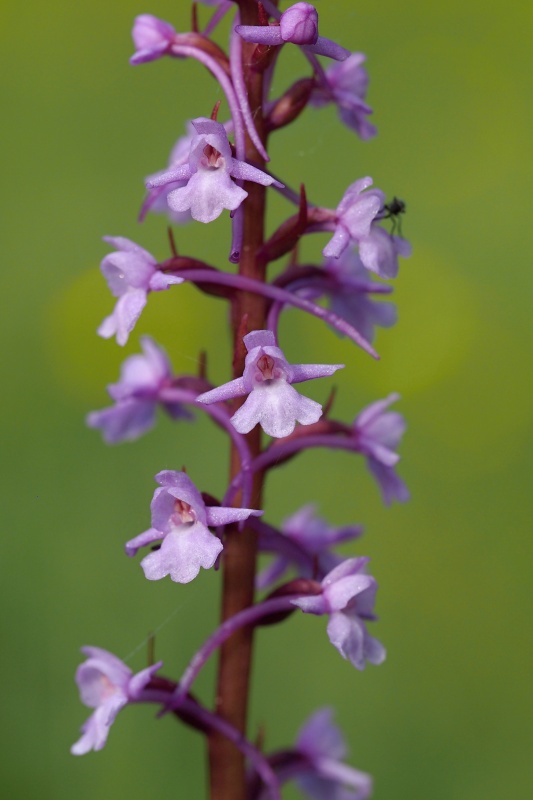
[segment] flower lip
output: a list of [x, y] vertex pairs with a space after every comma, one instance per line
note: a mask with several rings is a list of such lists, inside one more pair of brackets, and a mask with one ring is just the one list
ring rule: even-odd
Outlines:
[[238, 433], [247, 433], [259, 424], [267, 434], [276, 438], [282, 438], [291, 434], [297, 422], [308, 425], [318, 421], [322, 412], [321, 404], [298, 393], [291, 384], [331, 375], [344, 365], [289, 364], [282, 350], [277, 346], [274, 332], [269, 329], [253, 331], [242, 337], [247, 353], [242, 377], [197, 396], [197, 402], [211, 403], [248, 395], [245, 401], [230, 419]]

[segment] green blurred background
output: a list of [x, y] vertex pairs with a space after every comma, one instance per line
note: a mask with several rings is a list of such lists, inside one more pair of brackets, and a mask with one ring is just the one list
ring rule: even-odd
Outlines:
[[[274, 474], [266, 492], [269, 520], [278, 522], [311, 498], [334, 523], [363, 522], [367, 532], [357, 551], [369, 555], [380, 586], [376, 634], [389, 648], [387, 664], [358, 673], [328, 644], [322, 620], [300, 616], [259, 635], [251, 724], [265, 724], [268, 747], [288, 744], [303, 721], [318, 705], [333, 705], [350, 746], [352, 764], [375, 775], [375, 798], [461, 800], [531, 796], [530, 484], [531, 420], [531, 181], [530, 5], [470, 0], [443, 4], [346, 1], [320, 4], [322, 33], [367, 54], [378, 139], [363, 144], [338, 123], [334, 110], [311, 111], [273, 141], [273, 170], [293, 186], [305, 179], [310, 197], [334, 207], [349, 182], [368, 173], [385, 192], [408, 201], [404, 232], [414, 245], [414, 257], [402, 263], [396, 290], [401, 322], [378, 336], [379, 365], [314, 321], [291, 312], [283, 322], [281, 343], [291, 361], [346, 362], [338, 381], [337, 413], [350, 420], [365, 403], [398, 389], [409, 425], [399, 470], [413, 492], [410, 504], [385, 510], [361, 460], [346, 455], [308, 454]], [[167, 348], [177, 371], [193, 371], [199, 349], [209, 349], [212, 379], [227, 381], [229, 350], [224, 338], [225, 308], [186, 287], [152, 296], [126, 351], [94, 334], [113, 302], [97, 267], [108, 248], [99, 239], [104, 234], [129, 236], [162, 258], [168, 254], [163, 217], [136, 224], [145, 175], [163, 167], [186, 118], [208, 114], [220, 91], [195, 63], [167, 61], [129, 68], [131, 22], [136, 13], [149, 12], [189, 29], [188, 4], [156, 0], [146, 7], [130, 1], [3, 3], [1, 29], [4, 209], [1, 214], [4, 406], [1, 422], [4, 503], [2, 677], [2, 794], [10, 798], [202, 798], [205, 784], [203, 743], [168, 717], [156, 722], [149, 707], [124, 710], [103, 752], [76, 759], [68, 754], [88, 711], [79, 703], [73, 677], [82, 643], [109, 648], [137, 670], [145, 666], [147, 633], [157, 630], [156, 654], [175, 677], [216, 622], [219, 576], [209, 571], [188, 586], [145, 582], [138, 564], [123, 557], [123, 542], [148, 526], [154, 472], [184, 465], [204, 490], [221, 495], [226, 471], [225, 439], [208, 424], [172, 426], [166, 419], [141, 442], [110, 448], [83, 425], [86, 412], [107, 405], [105, 385], [116, 379], [124, 353], [138, 351], [138, 334], [150, 333]], [[196, 223], [177, 232], [179, 249], [225, 267], [229, 241], [226, 218], [206, 228]], [[289, 52], [282, 58], [280, 89], [305, 62]], [[212, 672], [209, 668], [197, 688], [210, 701]], [[291, 211], [284, 201], [274, 197], [272, 220]], [[305, 251], [315, 258], [326, 239], [314, 237]], [[324, 401], [330, 384], [311, 390]]]

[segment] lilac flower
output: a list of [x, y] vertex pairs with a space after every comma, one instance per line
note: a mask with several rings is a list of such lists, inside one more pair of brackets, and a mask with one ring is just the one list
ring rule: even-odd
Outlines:
[[151, 505], [152, 527], [126, 543], [125, 549], [128, 556], [134, 556], [140, 548], [149, 545], [158, 540], [162, 540], [160, 548], [147, 555], [140, 563], [148, 580], [158, 580], [168, 575], [176, 582], [188, 583], [196, 577], [201, 567], [208, 569], [212, 567], [223, 547], [221, 541], [208, 530], [208, 526], [219, 526], [261, 515], [262, 511], [243, 508], [230, 508], [215, 506], [206, 507], [200, 493], [191, 480], [184, 472], [165, 470], [154, 476], [161, 487], [155, 491]]
[[82, 755], [92, 750], [100, 750], [105, 745], [110, 727], [121, 708], [137, 699], [156, 671], [162, 666], [162, 661], [143, 670], [135, 675], [120, 659], [103, 649], [94, 647], [83, 647], [82, 652], [87, 656], [87, 660], [77, 668], [76, 678], [82, 702], [87, 706], [96, 709], [82, 727], [82, 737], [70, 748], [73, 755]]
[[378, 189], [365, 190], [372, 185], [373, 181], [369, 176], [356, 181], [348, 187], [336, 210], [337, 223], [335, 232], [333, 237], [323, 250], [324, 258], [338, 258], [350, 244], [357, 243], [369, 235], [372, 222], [377, 216], [384, 205], [385, 198], [383, 192]]
[[[316, 711], [305, 723], [300, 730], [294, 748], [274, 752], [268, 758], [281, 784], [294, 779], [305, 796], [317, 800], [368, 800], [372, 792], [372, 780], [371, 776], [347, 765], [342, 762], [348, 751], [339, 728], [332, 723], [332, 709], [323, 708]], [[267, 800], [268, 794], [255, 775], [253, 781], [249, 780], [249, 796], [255, 800]]]
[[[189, 209], [181, 212], [172, 210], [168, 204], [168, 195], [176, 189], [181, 188], [187, 184], [187, 180], [175, 181], [149, 191], [144, 201], [139, 218], [142, 222], [147, 212], [166, 213], [174, 223], [183, 224], [190, 222], [192, 217]], [[186, 125], [187, 133], [176, 141], [170, 155], [167, 169], [159, 171], [147, 177], [145, 182], [150, 182], [167, 173], [169, 168], [176, 168], [187, 164], [192, 142], [196, 135], [196, 131], [190, 121]], [[231, 120], [223, 124], [226, 132], [230, 133], [233, 127]]]
[[148, 292], [166, 290], [172, 285], [183, 282], [182, 278], [171, 275], [166, 275], [156, 269], [157, 263], [152, 255], [129, 239], [122, 237], [104, 237], [104, 240], [116, 248], [117, 252], [108, 254], [101, 262], [101, 270], [113, 295], [119, 298], [112, 314], [105, 319], [98, 328], [98, 332], [104, 339], [116, 335], [117, 344], [125, 345], [129, 335], [147, 301]]
[[386, 398], [373, 403], [365, 408], [354, 421], [353, 428], [358, 444], [358, 450], [367, 456], [367, 465], [380, 486], [385, 504], [389, 505], [395, 499], [403, 503], [409, 499], [409, 492], [403, 481], [396, 474], [393, 469], [400, 457], [395, 451], [403, 435], [406, 426], [403, 416], [397, 412], [387, 412], [386, 409], [400, 398], [396, 392]]
[[193, 219], [206, 223], [213, 221], [226, 209], [233, 211], [238, 208], [247, 195], [246, 191], [236, 184], [232, 179], [252, 181], [265, 186], [274, 185], [282, 187], [280, 183], [259, 169], [232, 157], [231, 150], [226, 130], [223, 124], [207, 118], [200, 117], [191, 122], [196, 134], [191, 140], [188, 163], [176, 166], [147, 182], [146, 187], [150, 190], [176, 182], [186, 182], [184, 185], [169, 192], [167, 199], [170, 209], [174, 212], [184, 212], [190, 209]]
[[279, 46], [287, 43], [291, 43], [301, 46], [309, 52], [329, 57], [339, 61], [344, 60], [350, 55], [349, 51], [332, 41], [318, 35], [318, 14], [316, 10], [311, 4], [304, 2], [298, 2], [287, 9], [281, 14], [279, 22], [271, 25], [250, 26], [246, 25], [237, 25], [235, 29], [244, 40], [249, 42], [271, 46]]
[[394, 304], [386, 302], [377, 302], [369, 298], [369, 294], [379, 288], [381, 292], [385, 287], [381, 284], [368, 282], [368, 274], [361, 260], [356, 251], [350, 248], [345, 250], [340, 257], [327, 259], [324, 264], [324, 269], [331, 279], [331, 287], [327, 293], [330, 299], [330, 305], [331, 311], [351, 324], [366, 339], [372, 343], [374, 336], [374, 326], [389, 327], [395, 324], [397, 317], [396, 308]]
[[321, 365], [289, 364], [280, 348], [276, 346], [275, 334], [268, 329], [249, 333], [243, 338], [247, 351], [243, 376], [198, 396], [197, 401], [206, 403], [219, 402], [233, 398], [249, 395], [244, 403], [230, 419], [238, 433], [247, 433], [259, 423], [267, 435], [279, 438], [289, 435], [294, 429], [296, 422], [306, 425], [319, 421], [322, 411], [320, 404], [299, 394], [290, 384], [331, 375], [345, 365]]
[[300, 730], [295, 750], [305, 758], [300, 773], [296, 773], [296, 779], [303, 792], [314, 800], [367, 800], [372, 794], [372, 780], [369, 775], [342, 763], [346, 755], [347, 749], [340, 730], [332, 722], [332, 709], [324, 708], [317, 711], [311, 716]]
[[369, 558], [352, 558], [344, 561], [333, 569], [321, 582], [322, 594], [302, 597], [291, 601], [305, 612], [320, 615], [329, 614], [327, 630], [330, 641], [339, 651], [344, 658], [348, 660], [358, 669], [364, 669], [366, 661], [375, 664], [381, 664], [385, 658], [385, 650], [381, 643], [369, 635], [364, 621], [376, 619], [373, 613], [377, 584], [374, 578], [364, 573]]
[[132, 31], [132, 36], [136, 52], [130, 59], [130, 63], [135, 65], [158, 59], [169, 51], [176, 35], [176, 32], [172, 25], [149, 14], [144, 14], [136, 17]]
[[316, 107], [320, 107], [332, 102], [337, 105], [340, 118], [346, 126], [353, 130], [364, 140], [369, 139], [376, 135], [376, 128], [368, 122], [367, 117], [373, 111], [365, 102], [368, 84], [368, 75], [366, 70], [362, 65], [367, 57], [361, 53], [353, 53], [342, 63], [333, 64], [324, 71], [325, 82], [317, 84], [311, 95], [310, 102]]
[[145, 355], [132, 355], [123, 362], [119, 383], [108, 385], [108, 393], [115, 402], [114, 406], [99, 411], [91, 412], [87, 417], [87, 423], [89, 427], [101, 429], [106, 442], [112, 444], [127, 440], [135, 440], [154, 425], [157, 404], [161, 402], [166, 411], [174, 418], [192, 419], [192, 415], [178, 403], [162, 402], [159, 397], [161, 390], [171, 385], [172, 373], [171, 366], [163, 350], [149, 337], [141, 337], [141, 344]]
[[398, 269], [397, 255], [409, 256], [411, 251], [409, 243], [400, 237], [392, 235], [373, 223], [379, 219], [384, 207], [384, 193], [378, 189], [363, 191], [372, 185], [372, 178], [366, 177], [356, 181], [348, 188], [336, 209], [336, 227], [333, 237], [323, 250], [324, 258], [339, 258], [349, 245], [358, 244], [361, 261], [365, 268], [376, 273], [385, 279], [397, 277]]
[[[293, 515], [282, 522], [281, 527], [282, 535], [298, 545], [304, 555], [309, 556], [306, 565], [298, 564], [298, 576], [310, 578], [315, 577], [321, 578], [341, 562], [343, 557], [329, 551], [332, 546], [358, 538], [362, 533], [362, 527], [354, 525], [335, 527], [330, 525], [323, 519], [316, 515], [316, 504], [308, 504], [300, 509]], [[280, 578], [292, 563], [289, 557], [282, 552], [277, 557], [258, 577], [257, 584], [259, 588], [264, 588]], [[272, 550], [276, 548], [273, 543]]]

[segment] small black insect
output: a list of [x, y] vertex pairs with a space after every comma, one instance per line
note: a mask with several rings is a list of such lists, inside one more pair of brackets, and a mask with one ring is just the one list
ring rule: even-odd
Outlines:
[[397, 228], [398, 235], [402, 236], [401, 225], [401, 215], [406, 213], [406, 204], [401, 198], [393, 197], [391, 201], [383, 206], [385, 213], [382, 218], [392, 220], [392, 225], [391, 234], [395, 233]]

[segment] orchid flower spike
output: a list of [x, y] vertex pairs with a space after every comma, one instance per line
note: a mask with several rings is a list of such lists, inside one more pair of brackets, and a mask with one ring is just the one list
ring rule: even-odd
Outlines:
[[167, 202], [171, 211], [181, 213], [189, 210], [193, 219], [204, 223], [208, 223], [219, 217], [224, 209], [235, 211], [249, 194], [235, 181], [250, 181], [266, 186], [274, 185], [283, 189], [282, 184], [261, 170], [233, 157], [224, 125], [211, 119], [199, 117], [191, 121], [196, 135], [191, 138], [188, 162], [174, 167], [147, 181], [146, 185], [149, 191], [178, 181], [184, 184], [168, 193]]
[[246, 519], [250, 516], [261, 516], [262, 511], [244, 508], [231, 508], [215, 506], [206, 506], [201, 494], [186, 473], [166, 470], [154, 476], [161, 488], [156, 489], [151, 503], [152, 527], [126, 543], [125, 549], [128, 556], [134, 556], [140, 548], [161, 540], [161, 546], [149, 553], [141, 562], [145, 577], [150, 580], [158, 580], [169, 575], [174, 582], [188, 583], [197, 576], [201, 567], [208, 569], [212, 567], [223, 548], [221, 540], [209, 531], [208, 526], [220, 526]]
[[244, 403], [230, 419], [238, 433], [247, 433], [259, 424], [268, 435], [278, 438], [288, 436], [294, 429], [296, 422], [306, 425], [317, 422], [323, 412], [320, 404], [299, 394], [291, 384], [321, 377], [329, 376], [345, 365], [289, 364], [282, 351], [277, 345], [274, 333], [269, 330], [252, 331], [243, 338], [247, 351], [243, 376], [198, 396], [196, 401], [206, 403], [219, 402], [248, 395]]

